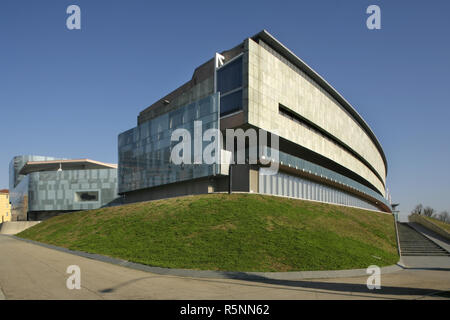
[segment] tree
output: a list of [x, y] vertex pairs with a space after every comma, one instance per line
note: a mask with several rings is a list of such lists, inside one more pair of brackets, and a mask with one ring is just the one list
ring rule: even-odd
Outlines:
[[411, 212], [413, 214], [420, 214], [418, 215], [422, 214], [423, 207], [422, 204], [418, 204]]
[[441, 212], [438, 216], [437, 214], [438, 219], [444, 222], [450, 223], [450, 214], [446, 211]]
[[426, 217], [431, 217], [435, 212], [436, 211], [432, 208], [428, 206], [424, 208], [423, 211], [423, 215], [428, 216]]

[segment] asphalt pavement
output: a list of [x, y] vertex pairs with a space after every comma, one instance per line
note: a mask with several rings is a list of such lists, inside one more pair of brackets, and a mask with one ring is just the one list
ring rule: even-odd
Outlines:
[[[250, 281], [231, 279], [214, 279], [155, 274], [95, 260], [48, 248], [16, 239], [10, 236], [0, 236], [0, 300], [4, 294], [5, 299], [202, 299], [372, 299], [450, 299], [450, 268], [433, 266], [430, 262], [425, 268], [412, 268], [381, 275], [381, 289], [368, 290], [366, 283], [367, 276], [329, 279], [274, 280], [264, 279]], [[66, 282], [73, 274], [66, 273], [69, 266], [79, 266], [81, 289], [69, 289]]]

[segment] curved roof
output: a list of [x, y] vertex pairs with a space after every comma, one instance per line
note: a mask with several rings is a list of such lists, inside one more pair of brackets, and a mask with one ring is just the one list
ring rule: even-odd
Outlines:
[[77, 170], [100, 169], [117, 169], [117, 165], [105, 163], [88, 159], [75, 159], [71, 160], [59, 160], [37, 161], [28, 161], [22, 168], [18, 174], [25, 175], [33, 172], [46, 171], [56, 171], [61, 168], [63, 170]]
[[302, 60], [275, 38], [267, 31], [264, 30], [250, 38], [256, 41], [260, 39], [266, 43], [288, 60], [309, 76], [344, 107], [350, 114], [361, 126], [366, 132], [374, 143], [381, 155], [386, 169], [386, 175], [388, 169], [386, 157], [381, 145], [379, 141], [369, 126], [352, 105], [335, 89], [324, 79]]

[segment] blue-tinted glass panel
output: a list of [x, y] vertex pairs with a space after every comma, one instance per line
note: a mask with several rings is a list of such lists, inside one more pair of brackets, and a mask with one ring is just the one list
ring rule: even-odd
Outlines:
[[217, 89], [222, 95], [234, 89], [242, 87], [242, 56], [227, 64], [221, 68], [217, 72]]
[[263, 153], [267, 158], [271, 158], [276, 161], [278, 161], [282, 164], [286, 165], [290, 165], [291, 167], [306, 171], [313, 174], [318, 176], [325, 177], [340, 184], [351, 187], [376, 199], [388, 206], [389, 206], [388, 202], [382, 195], [368, 187], [352, 179], [328, 169], [321, 166], [308, 161], [283, 152], [278, 151], [278, 159], [273, 158], [273, 150], [269, 147], [263, 147]]
[[[43, 211], [47, 210], [54, 211], [95, 209], [108, 204], [117, 199], [117, 169], [89, 169], [87, 170], [64, 170], [61, 172], [55, 171], [33, 172], [28, 175], [29, 181], [29, 188], [28, 211]], [[82, 201], [78, 195], [88, 193], [87, 201]], [[98, 195], [96, 199], [90, 198], [94, 193]]]
[[[194, 138], [194, 121], [202, 121], [201, 133], [211, 128], [217, 129], [219, 124], [218, 109], [218, 94], [214, 94], [205, 98], [152, 119], [138, 126], [119, 135], [118, 141], [119, 147], [119, 193], [126, 192], [175, 182], [213, 175], [217, 173], [219, 166], [204, 164], [192, 164], [176, 165], [171, 162], [170, 158], [172, 148], [180, 141], [171, 141], [172, 131], [181, 128], [188, 130], [192, 138]], [[202, 140], [202, 151], [210, 142]], [[191, 155], [194, 156], [194, 143], [191, 143]], [[150, 132], [151, 136], [147, 137], [141, 132]]]
[[221, 104], [220, 106], [221, 116], [224, 115], [229, 114], [236, 111], [241, 110], [242, 108], [243, 103], [242, 90], [237, 91], [227, 95], [226, 96], [221, 98]]
[[[10, 199], [13, 219], [23, 220], [27, 220], [27, 213], [33, 211], [58, 211], [91, 209], [98, 208], [114, 201], [117, 197], [117, 169], [96, 169], [76, 170], [50, 171], [32, 172], [26, 175], [18, 174], [24, 165], [29, 161], [65, 160], [60, 158], [27, 155], [14, 157], [10, 164]], [[98, 200], [87, 203], [77, 201], [74, 192], [98, 192]]]

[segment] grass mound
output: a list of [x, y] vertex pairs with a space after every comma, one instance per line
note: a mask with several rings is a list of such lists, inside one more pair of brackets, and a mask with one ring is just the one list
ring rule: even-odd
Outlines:
[[420, 217], [422, 217], [427, 220], [433, 223], [442, 229], [448, 232], [450, 232], [450, 223], [445, 222], [432, 217], [428, 217], [423, 215]]
[[71, 249], [100, 254], [154, 266], [209, 270], [246, 271], [277, 271], [332, 270], [358, 268], [365, 268], [373, 264], [380, 266], [395, 264], [398, 260], [393, 219], [392, 215], [321, 203], [253, 194], [212, 194], [168, 199], [66, 214], [52, 218], [22, 232], [17, 236]]

